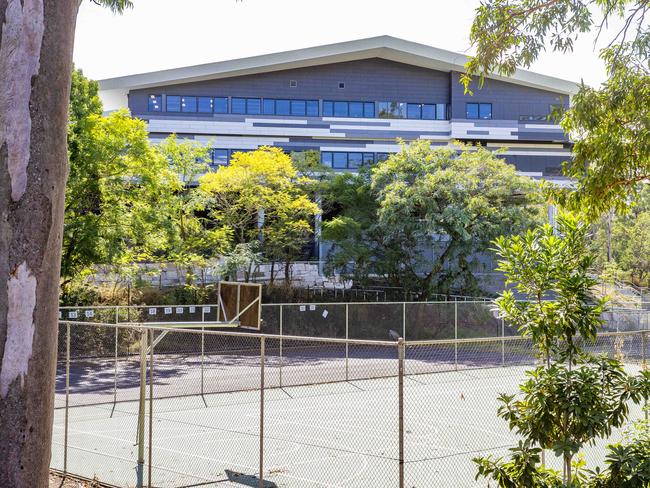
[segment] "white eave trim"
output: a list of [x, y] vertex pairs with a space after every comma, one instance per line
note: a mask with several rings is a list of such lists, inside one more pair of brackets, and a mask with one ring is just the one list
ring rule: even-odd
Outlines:
[[[118, 89], [127, 90], [147, 88], [162, 85], [178, 84], [239, 76], [306, 67], [371, 58], [379, 58], [441, 71], [464, 71], [464, 66], [468, 59], [465, 55], [389, 36], [380, 36], [369, 38], [251, 57], [125, 76], [100, 80], [101, 91]], [[518, 70], [510, 77], [494, 75], [489, 78], [570, 95], [577, 91], [578, 85], [573, 82], [524, 70]]]

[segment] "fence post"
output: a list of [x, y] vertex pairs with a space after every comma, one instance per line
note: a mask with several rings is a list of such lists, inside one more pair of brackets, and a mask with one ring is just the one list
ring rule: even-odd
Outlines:
[[145, 329], [141, 332], [140, 353], [140, 382], [139, 401], [138, 424], [137, 441], [138, 439], [138, 454], [136, 475], [137, 479], [136, 484], [137, 488], [143, 488], [144, 460], [144, 439], [145, 409], [146, 386], [147, 340], [148, 331]]
[[406, 302], [403, 302], [402, 319], [402, 338], [405, 338], [406, 336]]
[[264, 488], [264, 477], [263, 473], [264, 465], [264, 402], [265, 358], [265, 337], [260, 337], [260, 408], [259, 431], [259, 488]]
[[454, 358], [455, 370], [458, 370], [458, 313], [458, 302], [454, 300]]
[[279, 385], [282, 389], [282, 376], [283, 354], [283, 337], [282, 339], [283, 331], [283, 305], [280, 305], [279, 308], [279, 363]]
[[349, 306], [346, 302], [345, 307], [345, 336], [346, 340], [345, 347], [345, 382], [349, 381], [349, 322]]
[[501, 335], [502, 339], [501, 352], [502, 366], [505, 366], [505, 327], [504, 320], [502, 317], [501, 322]]
[[116, 325], [115, 329], [115, 333], [114, 360], [114, 407], [116, 403], [117, 382], [118, 368], [118, 355], [119, 329]]
[[204, 394], [204, 331], [205, 329], [203, 325], [201, 328], [201, 396], [205, 395]]
[[405, 460], [404, 451], [404, 370], [405, 348], [405, 343], [403, 338], [399, 338], [398, 341], [398, 415], [399, 449], [399, 488], [404, 488], [404, 464]]
[[151, 345], [149, 363], [149, 415], [148, 450], [148, 488], [152, 488], [152, 452], [153, 446], [152, 442], [153, 426], [153, 393], [154, 373], [154, 331], [150, 329], [150, 343]]
[[[642, 371], [647, 371], [647, 332], [641, 332], [642, 344]], [[649, 414], [647, 400], [646, 402], [644, 412], [646, 423], [648, 420]]]
[[68, 443], [69, 408], [69, 398], [70, 376], [70, 325], [69, 322], [66, 326], [66, 387], [65, 410], [64, 440], [64, 453], [63, 470], [64, 474], [67, 474], [67, 465]]

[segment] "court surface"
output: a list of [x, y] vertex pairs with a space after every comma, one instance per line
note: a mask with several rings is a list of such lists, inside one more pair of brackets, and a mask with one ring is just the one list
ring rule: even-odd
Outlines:
[[[263, 476], [266, 487], [355, 487], [398, 487], [399, 462], [398, 424], [398, 379], [392, 377], [375, 379], [270, 389], [264, 391], [264, 459]], [[523, 377], [524, 367], [497, 367], [413, 375], [404, 378], [405, 484], [408, 488], [488, 486], [486, 481], [474, 482], [476, 470], [471, 458], [481, 455], [505, 455], [518, 439], [496, 415], [498, 393], [514, 393]], [[152, 487], [234, 487], [259, 486], [259, 452], [260, 390], [169, 398], [156, 398], [153, 407], [151, 469]], [[136, 441], [138, 403], [133, 400], [99, 405], [71, 407], [69, 411], [69, 432], [68, 471], [119, 486], [135, 486], [137, 450]], [[64, 408], [55, 410], [52, 468], [62, 469], [63, 463]], [[585, 459], [590, 463], [602, 463], [604, 441], [589, 449]], [[148, 473], [148, 451], [145, 451], [145, 487]], [[641, 417], [641, 409], [635, 406], [632, 410], [634, 417]], [[610, 441], [621, 436], [617, 432]]]

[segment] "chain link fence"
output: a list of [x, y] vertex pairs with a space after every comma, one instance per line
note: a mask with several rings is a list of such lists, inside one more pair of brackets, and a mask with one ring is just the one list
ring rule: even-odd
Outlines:
[[[101, 323], [109, 314], [99, 313], [82, 321], [60, 321], [52, 468], [117, 486], [184, 487], [196, 486], [261, 487], [464, 487], [483, 486], [473, 480], [477, 469], [470, 459], [481, 454], [505, 455], [518, 439], [496, 415], [498, 393], [515, 393], [527, 370], [538, 363], [529, 339], [503, 334], [495, 338], [370, 340], [374, 332], [355, 325], [353, 312], [347, 307], [347, 329], [331, 329], [332, 338], [291, 335], [285, 328], [301, 311], [274, 307], [283, 335], [204, 329], [175, 329], [149, 325]], [[647, 367], [647, 332], [602, 333], [594, 343], [583, 344], [586, 350], [622, 359], [631, 373]], [[586, 450], [587, 463], [603, 463], [605, 440]], [[402, 316], [385, 315], [401, 324], [409, 309], [401, 308]], [[644, 415], [639, 406], [631, 406], [631, 419]], [[455, 327], [453, 303], [444, 313]], [[345, 306], [340, 319], [345, 325]]]

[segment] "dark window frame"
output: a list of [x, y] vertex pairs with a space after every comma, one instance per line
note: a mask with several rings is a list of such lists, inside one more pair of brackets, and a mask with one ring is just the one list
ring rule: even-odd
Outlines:
[[[148, 99], [147, 97], [148, 103], [148, 104], [147, 108], [149, 112], [162, 112], [163, 107], [162, 98], [162, 94], [149, 94]], [[158, 101], [158, 109], [156, 109], [152, 108], [152, 99]]]
[[[181, 106], [182, 102], [182, 96], [180, 95], [167, 95], [166, 98], [165, 107], [165, 111], [167, 112], [176, 113], [180, 113], [182, 108]], [[177, 98], [178, 100], [178, 110], [171, 110], [169, 109], [169, 105], [170, 99], [175, 99]]]

